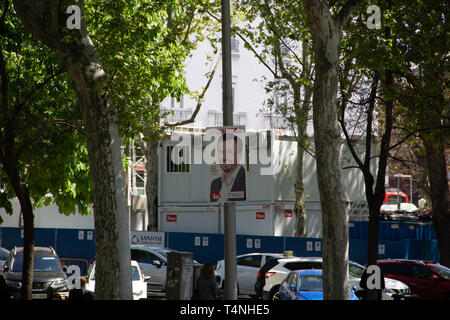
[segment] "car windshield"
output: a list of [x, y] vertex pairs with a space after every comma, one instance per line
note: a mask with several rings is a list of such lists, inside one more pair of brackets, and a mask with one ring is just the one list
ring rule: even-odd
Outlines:
[[140, 276], [138, 268], [135, 266], [131, 266], [132, 279], [133, 281], [138, 280], [138, 281], [140, 280]]
[[450, 280], [450, 269], [444, 266], [440, 265], [430, 265], [431, 268], [435, 271], [442, 277], [448, 280]]
[[[34, 272], [45, 272], [60, 271], [60, 264], [58, 259], [56, 256], [52, 256], [39, 254], [34, 254]], [[12, 272], [22, 272], [23, 264], [23, 255], [16, 255], [13, 259]]]
[[157, 248], [153, 249], [153, 250], [162, 255], [165, 257], [167, 257], [167, 254], [170, 252], [176, 252], [175, 250], [169, 249], [160, 248]]
[[9, 255], [9, 251], [7, 249], [1, 248], [0, 249], [0, 260], [5, 260], [7, 259]]
[[314, 275], [302, 276], [302, 274], [299, 278], [300, 283], [299, 286], [299, 291], [322, 291], [322, 277], [318, 275]]
[[[131, 266], [131, 269], [132, 281], [137, 281], [141, 280], [140, 274], [138, 269], [137, 266]], [[95, 266], [90, 276], [90, 280], [94, 280], [94, 282], [96, 278], [95, 275]]]

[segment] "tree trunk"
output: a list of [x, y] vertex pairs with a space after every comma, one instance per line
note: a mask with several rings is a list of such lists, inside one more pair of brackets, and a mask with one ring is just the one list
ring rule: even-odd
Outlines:
[[341, 170], [341, 137], [337, 117], [337, 95], [339, 51], [341, 32], [338, 22], [332, 17], [326, 4], [322, 1], [304, 1], [308, 21], [313, 39], [315, 64], [315, 77], [313, 97], [313, 115], [318, 184], [319, 188], [322, 214], [323, 268], [323, 280], [324, 299], [331, 300], [349, 300], [348, 269], [348, 219], [349, 199], [342, 185]]
[[21, 184], [21, 191], [15, 191], [18, 197], [22, 212], [23, 212], [24, 232], [24, 243], [23, 260], [22, 279], [21, 298], [27, 300], [32, 300], [32, 287], [34, 272], [34, 248], [35, 244], [34, 231], [34, 217], [32, 205], [28, 190], [28, 188], [23, 184]]
[[8, 144], [12, 147], [6, 152], [6, 156], [2, 157], [2, 165], [7, 175], [15, 194], [18, 198], [23, 216], [24, 235], [23, 246], [23, 258], [22, 277], [21, 281], [22, 285], [21, 290], [21, 299], [28, 300], [32, 300], [32, 290], [34, 263], [34, 247], [35, 243], [34, 232], [34, 217], [33, 210], [28, 188], [21, 180], [15, 163], [13, 158], [14, 152], [12, 146], [14, 144]]
[[[306, 237], [307, 214], [306, 209], [306, 198], [304, 192], [304, 166], [305, 152], [304, 148], [308, 147], [308, 139], [307, 130], [310, 108], [311, 110], [311, 100], [313, 92], [312, 89], [305, 86], [304, 102], [301, 109], [301, 113], [296, 114], [297, 128], [297, 171], [295, 188], [296, 192], [296, 211], [297, 215], [296, 228], [296, 234], [302, 237]], [[305, 69], [307, 64], [304, 54], [304, 67]]]
[[56, 51], [71, 76], [83, 116], [86, 132], [95, 210], [96, 276], [95, 299], [132, 299], [129, 236], [129, 223], [127, 213], [125, 179], [121, 154], [121, 144], [115, 110], [110, 104], [107, 96], [106, 79], [106, 74], [91, 40], [87, 32], [84, 16], [84, 5], [83, 1], [79, 3], [82, 12], [81, 19], [81, 29], [66, 30], [67, 8], [70, 4], [66, 1], [50, 0], [38, 0], [32, 1], [14, 0], [14, 6], [18, 15], [24, 24], [37, 38]]
[[295, 215], [296, 219], [295, 228], [295, 235], [301, 237], [306, 237], [306, 201], [304, 195], [304, 160], [305, 156], [304, 145], [302, 147], [302, 143], [306, 137], [306, 129], [307, 125], [304, 123], [297, 123], [297, 136], [298, 140], [297, 145], [297, 165], [295, 178], [295, 182], [294, 186], [296, 199], [295, 200]]
[[[367, 251], [367, 265], [375, 265], [377, 261], [378, 249], [379, 218], [381, 205], [383, 204], [385, 193], [385, 181], [386, 169], [389, 156], [390, 145], [393, 122], [393, 115], [394, 101], [389, 96], [389, 92], [392, 92], [394, 83], [393, 78], [393, 72], [387, 69], [383, 82], [385, 89], [388, 93], [388, 97], [385, 98], [385, 126], [383, 135], [381, 141], [379, 160], [376, 181], [370, 173], [370, 156], [366, 158], [365, 164], [366, 166], [365, 178], [366, 182], [366, 197], [369, 207], [369, 217]], [[375, 290], [369, 290], [368, 297], [369, 300], [377, 300], [377, 295]], [[373, 88], [371, 99], [372, 106], [375, 104], [376, 88]], [[369, 140], [372, 135], [371, 124], [365, 137]], [[366, 154], [370, 146], [367, 140], [366, 147]], [[371, 191], [375, 182], [375, 192]], [[368, 118], [371, 123], [372, 117]], [[373, 112], [373, 107], [369, 108]]]
[[157, 215], [158, 217], [157, 207], [158, 185], [158, 161], [159, 141], [158, 137], [151, 137], [150, 143], [148, 142], [144, 152], [147, 161], [146, 166], [147, 176], [146, 187], [145, 185], [146, 191], [148, 214], [148, 230], [156, 231], [158, 227]]
[[424, 147], [425, 145], [427, 167], [431, 192], [433, 226], [435, 230], [440, 254], [440, 260], [443, 265], [450, 267], [450, 232], [449, 195], [449, 191], [447, 177], [447, 169], [445, 151], [445, 143], [442, 138], [437, 143], [428, 139], [423, 139]]

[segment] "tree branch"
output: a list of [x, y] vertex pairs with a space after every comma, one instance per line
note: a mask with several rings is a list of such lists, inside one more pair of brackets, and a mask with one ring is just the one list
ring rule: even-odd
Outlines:
[[212, 81], [217, 70], [222, 57], [223, 56], [220, 56], [217, 61], [215, 66], [209, 78], [207, 83], [199, 97], [198, 96], [196, 108], [193, 113], [190, 119], [175, 123], [171, 124], [166, 124], [167, 127], [171, 128], [184, 125], [189, 124], [194, 122], [197, 115], [200, 110], [201, 106], [203, 102], [203, 99]]
[[20, 101], [17, 102], [14, 108], [15, 108], [14, 116], [13, 118], [13, 122], [15, 121], [23, 108], [24, 107], [28, 104], [30, 98], [37, 92], [47, 85], [52, 80], [59, 75], [65, 72], [67, 70], [64, 68], [62, 68], [56, 71], [57, 72], [50, 76], [33, 88], [32, 92], [31, 92], [26, 96], [24, 100]]
[[353, 11], [357, 5], [367, 2], [367, 0], [348, 0], [342, 7], [337, 16], [337, 20], [339, 24], [340, 28], [342, 28], [347, 22], [350, 18], [353, 12]]

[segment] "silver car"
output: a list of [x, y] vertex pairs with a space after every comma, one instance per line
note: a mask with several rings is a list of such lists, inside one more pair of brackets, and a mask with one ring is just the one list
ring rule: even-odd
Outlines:
[[150, 278], [147, 282], [147, 291], [160, 292], [165, 292], [166, 282], [167, 258], [167, 253], [175, 251], [171, 249], [165, 248], [156, 248], [150, 247], [143, 245], [131, 245], [131, 259], [137, 261], [142, 272], [145, 276], [149, 276]]

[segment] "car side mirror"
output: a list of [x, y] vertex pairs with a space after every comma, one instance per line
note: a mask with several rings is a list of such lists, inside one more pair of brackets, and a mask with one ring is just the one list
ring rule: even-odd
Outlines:
[[289, 286], [289, 290], [294, 291], [296, 291], [295, 285], [294, 284], [290, 284]]
[[157, 268], [161, 268], [162, 266], [161, 262], [158, 260], [153, 260], [152, 263], [153, 266], [154, 264]]
[[148, 282], [146, 281], [150, 280], [151, 276], [144, 276], [144, 282]]

